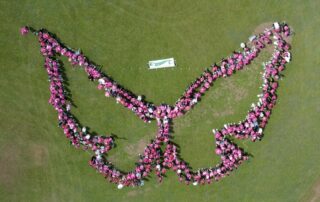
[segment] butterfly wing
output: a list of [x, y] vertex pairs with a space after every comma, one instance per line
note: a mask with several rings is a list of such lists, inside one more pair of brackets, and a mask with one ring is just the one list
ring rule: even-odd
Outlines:
[[[267, 29], [252, 40], [249, 46], [244, 46], [242, 52], [235, 52], [226, 59], [222, 60], [219, 65], [217, 64], [212, 65], [210, 70], [203, 72], [187, 89], [175, 104], [172, 114], [172, 118], [182, 115], [194, 107], [205, 93], [213, 84], [217, 79], [231, 76], [236, 72], [241, 70], [247, 65], [251, 63], [260, 54], [258, 53], [272, 44], [274, 47], [272, 55], [269, 61], [263, 64], [264, 71], [263, 76], [262, 92], [258, 96], [259, 100], [252, 105], [245, 119], [237, 123], [226, 124], [220, 129], [213, 129], [216, 146], [215, 153], [221, 157], [221, 162], [213, 167], [207, 168], [203, 168], [194, 174], [188, 167], [186, 162], [181, 159], [177, 160], [172, 158], [166, 158], [165, 154], [165, 163], [176, 168], [178, 176], [184, 175], [188, 181], [192, 181], [205, 183], [206, 182], [210, 183], [212, 179], [218, 180], [226, 175], [244, 161], [248, 159], [248, 155], [227, 137], [230, 136], [240, 139], [245, 139], [250, 138], [252, 141], [261, 140], [263, 135], [263, 131], [270, 117], [272, 110], [276, 103], [277, 96], [276, 91], [278, 87], [278, 81], [280, 77], [280, 73], [284, 70], [285, 65], [292, 59], [289, 51], [290, 47], [288, 42], [290, 35], [290, 29], [286, 23], [280, 26]], [[168, 144], [165, 152], [179, 156], [178, 148], [173, 144]]]

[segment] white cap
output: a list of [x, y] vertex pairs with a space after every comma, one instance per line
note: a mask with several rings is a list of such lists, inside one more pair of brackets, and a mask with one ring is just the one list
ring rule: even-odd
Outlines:
[[123, 187], [123, 185], [122, 184], [118, 184], [117, 188], [120, 189], [124, 188]]
[[101, 84], [105, 84], [105, 80], [102, 78], [101, 78], [97, 81]]
[[241, 43], [240, 46], [241, 48], [245, 48], [246, 47], [245, 43]]

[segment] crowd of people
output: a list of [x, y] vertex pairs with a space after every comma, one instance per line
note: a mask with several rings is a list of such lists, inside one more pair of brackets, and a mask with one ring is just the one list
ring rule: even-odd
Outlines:
[[[230, 56], [206, 70], [190, 84], [174, 106], [164, 104], [157, 106], [144, 100], [142, 96], [138, 96], [116, 83], [112, 78], [101, 72], [100, 68], [93, 63], [79, 51], [74, 50], [64, 45], [52, 34], [45, 29], [35, 30], [30, 27], [23, 27], [20, 31], [22, 35], [32, 32], [37, 36], [40, 44], [40, 51], [45, 60], [44, 66], [48, 74], [50, 85], [50, 97], [49, 102], [58, 113], [58, 121], [66, 136], [74, 146], [92, 150], [95, 154], [88, 163], [106, 178], [117, 185], [120, 190], [125, 186], [142, 186], [151, 171], [155, 171], [160, 182], [169, 168], [176, 172], [180, 180], [192, 185], [207, 184], [216, 181], [227, 175], [244, 161], [248, 159], [248, 155], [226, 137], [231, 136], [241, 139], [249, 138], [253, 141], [261, 140], [263, 132], [277, 99], [276, 91], [278, 87], [278, 81], [285, 66], [290, 60], [290, 46], [285, 38], [291, 35], [290, 27], [285, 23], [274, 23], [272, 27], [267, 29], [245, 45], [241, 45], [243, 51], [234, 51]], [[213, 84], [216, 79], [233, 75], [236, 71], [241, 70], [259, 55], [260, 51], [269, 45], [274, 45], [274, 51], [270, 60], [262, 65], [264, 69], [262, 91], [258, 96], [259, 100], [252, 105], [245, 120], [235, 123], [226, 123], [222, 129], [213, 129], [216, 146], [215, 153], [221, 157], [221, 162], [213, 167], [199, 169], [193, 172], [187, 162], [183, 161], [179, 156], [178, 148], [171, 139], [171, 123], [173, 119], [184, 114], [200, 101], [201, 97]], [[71, 112], [71, 101], [65, 85], [63, 73], [63, 63], [57, 58], [64, 55], [73, 66], [83, 67], [87, 74], [89, 79], [98, 83], [97, 88], [103, 91], [106, 97], [113, 97], [120, 104], [132, 111], [145, 122], [157, 121], [158, 129], [156, 137], [147, 145], [134, 170], [127, 173], [121, 171], [106, 159], [106, 153], [114, 147], [115, 141], [114, 136], [102, 136], [92, 135], [87, 128], [80, 125]]]

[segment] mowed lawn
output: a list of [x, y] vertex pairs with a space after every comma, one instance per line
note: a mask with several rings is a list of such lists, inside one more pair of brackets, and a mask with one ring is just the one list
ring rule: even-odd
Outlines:
[[[320, 1], [193, 1], [155, 0], [133, 1], [43, 1], [39, 0], [21, 1], [6, 0], [0, 2], [0, 146], [0, 201], [173, 201], [301, 201], [320, 200], [315, 190], [320, 190], [320, 136], [319, 132], [320, 112], [320, 53], [319, 49], [320, 17]], [[253, 33], [256, 27], [264, 23], [286, 20], [295, 32], [292, 43], [293, 61], [287, 65], [278, 93], [279, 98], [261, 142], [237, 141], [253, 157], [228, 177], [209, 186], [187, 186], [178, 182], [177, 176], [170, 172], [160, 185], [154, 175], [141, 187], [118, 190], [87, 164], [92, 154], [70, 146], [61, 129], [57, 127], [57, 114], [49, 104], [48, 78], [43, 67], [43, 59], [39, 52], [39, 45], [35, 36], [20, 37], [19, 28], [27, 24], [37, 29], [43, 27], [54, 33], [70, 47], [79, 48], [92, 60], [103, 67], [103, 71], [130, 90], [156, 104], [165, 103], [174, 104], [184, 90], [204, 69], [226, 57]], [[224, 122], [236, 122], [243, 119], [252, 102], [256, 101], [261, 83], [261, 62], [271, 56], [264, 52], [252, 65], [231, 77], [217, 81], [196, 107], [192, 111], [181, 118], [174, 120], [174, 140], [181, 148], [181, 155], [194, 169], [211, 166], [217, 163], [218, 159], [214, 152], [214, 139], [210, 129], [222, 127]], [[73, 100], [76, 106], [72, 109], [80, 122], [100, 134], [115, 134], [120, 137], [116, 142], [118, 146], [111, 151], [109, 157], [122, 170], [130, 170], [145, 146], [155, 135], [157, 128], [155, 122], [146, 125], [131, 112], [116, 104], [114, 99], [107, 98], [87, 79], [83, 70], [78, 68], [74, 69], [63, 59]], [[179, 65], [175, 68], [148, 71], [147, 60], [174, 57]]]

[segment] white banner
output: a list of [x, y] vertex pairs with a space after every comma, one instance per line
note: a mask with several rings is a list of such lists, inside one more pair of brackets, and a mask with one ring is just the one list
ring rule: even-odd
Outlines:
[[175, 67], [175, 63], [174, 58], [166, 58], [168, 59], [164, 59], [149, 61], [149, 69], [165, 68], [170, 67]]

